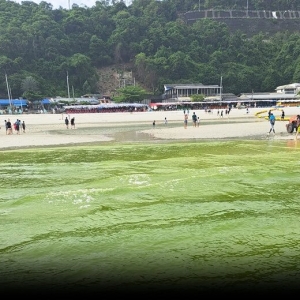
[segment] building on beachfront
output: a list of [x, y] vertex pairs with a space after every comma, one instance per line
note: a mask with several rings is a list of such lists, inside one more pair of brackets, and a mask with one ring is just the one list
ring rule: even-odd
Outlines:
[[293, 94], [298, 94], [300, 91], [300, 83], [294, 83], [290, 84], [279, 86], [275, 89], [278, 92], [276, 93]]
[[300, 83], [293, 83], [276, 87], [275, 92], [273, 93], [244, 93], [239, 95], [239, 99], [243, 102], [254, 103], [257, 105], [261, 106], [265, 103], [269, 102], [273, 107], [273, 105], [288, 106], [296, 106], [300, 105], [300, 97], [298, 93], [300, 92]]
[[[164, 87], [165, 92], [161, 100], [154, 100], [148, 105], [152, 108], [157, 109], [166, 109], [170, 107], [173, 109], [186, 107], [195, 108], [225, 108], [229, 105], [236, 107], [262, 107], [283, 106], [300, 106], [300, 97], [298, 94], [300, 91], [300, 83], [295, 83], [279, 86], [275, 90], [273, 93], [242, 93], [237, 96], [230, 93], [222, 93], [222, 86], [214, 85], [204, 85], [199, 83], [197, 84], [165, 84]], [[192, 102], [190, 96], [194, 94], [201, 94], [205, 96], [204, 101], [198, 102]]]
[[205, 96], [211, 96], [220, 95], [221, 93], [221, 87], [217, 85], [203, 85], [202, 83], [198, 83], [196, 84], [193, 83], [189, 84], [164, 84], [164, 99], [185, 100], [191, 96], [192, 95], [197, 94], [201, 94]]

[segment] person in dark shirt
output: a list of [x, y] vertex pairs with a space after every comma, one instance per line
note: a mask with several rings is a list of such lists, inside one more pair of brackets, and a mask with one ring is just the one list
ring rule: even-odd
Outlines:
[[20, 132], [20, 121], [18, 118], [15, 123], [15, 130], [18, 135]]
[[193, 122], [193, 126], [196, 127], [197, 121], [197, 116], [194, 111], [192, 117]]
[[25, 127], [26, 129], [25, 121], [22, 122], [22, 128], [24, 134], [25, 132]]
[[69, 120], [67, 116], [65, 119], [65, 123], [67, 130], [69, 127]]
[[7, 121], [8, 120], [4, 120], [5, 124], [6, 136], [8, 134]]
[[12, 130], [12, 125], [10, 119], [8, 119], [6, 123], [7, 134], [9, 135], [13, 133]]
[[71, 124], [71, 130], [72, 128], [75, 129], [75, 117], [71, 118], [71, 122], [70, 120]]

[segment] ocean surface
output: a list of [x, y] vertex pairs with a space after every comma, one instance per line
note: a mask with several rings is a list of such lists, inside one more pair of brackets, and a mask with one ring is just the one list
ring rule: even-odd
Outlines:
[[176, 293], [243, 292], [278, 292], [297, 291], [300, 283], [300, 201], [299, 193], [300, 181], [300, 142], [271, 140], [234, 141], [167, 142], [152, 141], [90, 145], [0, 151], [0, 227], [0, 290], [2, 295], [29, 292], [39, 295], [60, 292], [77, 295], [90, 293], [131, 292], [159, 293], [166, 296], [168, 292]]

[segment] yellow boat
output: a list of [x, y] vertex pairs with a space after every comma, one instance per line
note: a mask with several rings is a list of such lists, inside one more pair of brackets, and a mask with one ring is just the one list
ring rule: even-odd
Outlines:
[[[268, 114], [269, 111], [275, 111], [273, 110], [283, 111], [283, 109], [277, 108], [272, 108], [268, 110], [263, 110], [256, 113], [255, 116], [259, 118], [263, 118], [267, 120], [269, 119], [268, 116], [268, 115], [265, 116], [261, 114], [267, 113]], [[278, 116], [274, 118], [278, 121], [289, 121], [289, 117], [280, 118], [282, 117], [280, 116]]]

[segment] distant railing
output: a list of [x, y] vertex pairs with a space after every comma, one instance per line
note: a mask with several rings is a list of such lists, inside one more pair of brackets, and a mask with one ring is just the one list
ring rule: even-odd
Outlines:
[[284, 11], [268, 11], [262, 10], [258, 11], [240, 10], [203, 10], [199, 11], [192, 11], [184, 13], [183, 16], [187, 21], [192, 20], [205, 18], [214, 19], [245, 19], [247, 18], [256, 19], [300, 19], [300, 11], [294, 11], [290, 10]]

